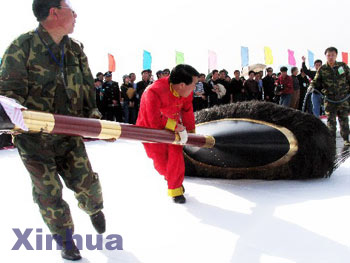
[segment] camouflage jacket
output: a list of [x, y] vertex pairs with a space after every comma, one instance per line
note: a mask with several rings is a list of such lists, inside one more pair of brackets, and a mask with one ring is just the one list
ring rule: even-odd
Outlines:
[[310, 86], [320, 91], [328, 98], [335, 101], [339, 101], [345, 98], [349, 93], [350, 75], [350, 71], [348, 66], [344, 63], [340, 62], [336, 62], [333, 68], [326, 64], [321, 67], [316, 74], [316, 75]]
[[56, 63], [50, 54], [49, 48], [59, 63], [61, 59], [61, 47], [54, 42], [48, 32], [40, 25], [38, 29], [24, 34], [13, 41], [4, 54], [0, 70], [0, 94], [15, 99], [31, 110], [36, 110], [53, 113], [60, 113], [73, 116], [86, 117], [90, 117], [91, 113], [96, 112], [96, 101], [92, 75], [88, 65], [88, 61], [80, 43], [66, 36], [62, 40], [61, 44], [64, 48], [64, 58], [63, 69], [65, 81], [63, 82], [60, 66]]

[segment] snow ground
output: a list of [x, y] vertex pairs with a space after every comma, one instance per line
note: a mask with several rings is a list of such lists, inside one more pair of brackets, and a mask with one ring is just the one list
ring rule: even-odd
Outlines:
[[[174, 204], [167, 195], [166, 183], [153, 168], [152, 161], [148, 159], [140, 143], [94, 141], [86, 144], [90, 159], [94, 170], [99, 173], [103, 189], [107, 227], [104, 239], [110, 234], [120, 234], [123, 238], [123, 250], [100, 250], [90, 251], [84, 246], [81, 252], [84, 263], [140, 262], [151, 263], [195, 263], [199, 262], [222, 263], [228, 262], [249, 263], [350, 263], [350, 159], [346, 160], [334, 173], [330, 179], [303, 181], [213, 180], [209, 179], [185, 178], [186, 196], [188, 202], [184, 205]], [[0, 163], [3, 186], [0, 192], [2, 207], [0, 232], [1, 262], [71, 262], [62, 260], [58, 251], [38, 250], [26, 250], [23, 246], [18, 250], [11, 250], [17, 240], [12, 228], [19, 228], [23, 233], [26, 228], [43, 229], [43, 236], [50, 233], [42, 221], [36, 205], [32, 202], [30, 178], [21, 162], [16, 149], [0, 151]], [[77, 207], [72, 191], [64, 189], [64, 199], [69, 203], [75, 224], [75, 233], [83, 235], [91, 234], [95, 243], [96, 234], [87, 215]], [[28, 239], [35, 249], [35, 229]]]

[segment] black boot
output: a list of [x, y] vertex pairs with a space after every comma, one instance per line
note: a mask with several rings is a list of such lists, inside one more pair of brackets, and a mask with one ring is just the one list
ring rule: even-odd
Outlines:
[[186, 203], [186, 197], [185, 199], [184, 195], [181, 195], [173, 197], [173, 201], [176, 203], [182, 204]]
[[105, 217], [102, 211], [100, 211], [96, 213], [90, 216], [90, 217], [92, 224], [97, 232], [100, 234], [104, 233], [105, 231], [106, 226], [105, 221]]
[[65, 259], [74, 261], [79, 260], [82, 258], [79, 250], [76, 246], [73, 240], [69, 240], [71, 241], [64, 241], [62, 244], [61, 256]]

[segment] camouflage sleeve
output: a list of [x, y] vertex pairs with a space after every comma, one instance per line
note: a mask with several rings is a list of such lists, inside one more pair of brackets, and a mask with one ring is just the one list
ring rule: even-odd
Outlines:
[[83, 76], [84, 83], [83, 84], [84, 88], [83, 92], [84, 100], [84, 112], [87, 112], [88, 117], [95, 117], [90, 115], [93, 115], [91, 114], [97, 111], [96, 96], [94, 86], [94, 80], [89, 66], [87, 57], [83, 51], [84, 50], [81, 50], [80, 63], [80, 65]]
[[350, 86], [350, 70], [347, 64], [344, 63], [344, 66], [346, 75], [346, 79], [349, 86]]
[[323, 70], [319, 69], [316, 74], [315, 77], [312, 81], [310, 85], [310, 87], [320, 91], [322, 90], [322, 71]]
[[2, 62], [0, 69], [0, 95], [6, 96], [17, 100], [19, 103], [24, 104], [28, 94], [28, 74], [26, 65], [27, 63], [29, 51], [29, 44], [26, 42], [19, 44], [18, 41], [14, 41], [8, 48], [5, 52], [3, 57]]

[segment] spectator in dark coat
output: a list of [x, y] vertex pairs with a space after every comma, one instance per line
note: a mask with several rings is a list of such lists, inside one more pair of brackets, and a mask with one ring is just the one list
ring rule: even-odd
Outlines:
[[121, 98], [123, 106], [123, 115], [124, 123], [135, 124], [136, 122], [136, 112], [135, 108], [136, 106], [136, 92], [133, 86], [130, 82], [130, 79], [128, 75], [124, 75], [123, 78], [123, 84], [121, 87]]
[[263, 78], [263, 82], [264, 92], [265, 101], [272, 102], [273, 102], [274, 93], [275, 83], [275, 79], [272, 77], [273, 73], [273, 69], [270, 67], [266, 69], [267, 75]]
[[261, 98], [261, 94], [259, 91], [259, 87], [257, 81], [255, 81], [254, 76], [255, 78], [255, 73], [254, 71], [250, 71], [249, 73], [249, 77], [244, 84], [244, 86], [247, 91], [248, 95], [248, 99], [251, 100], [258, 100]]

